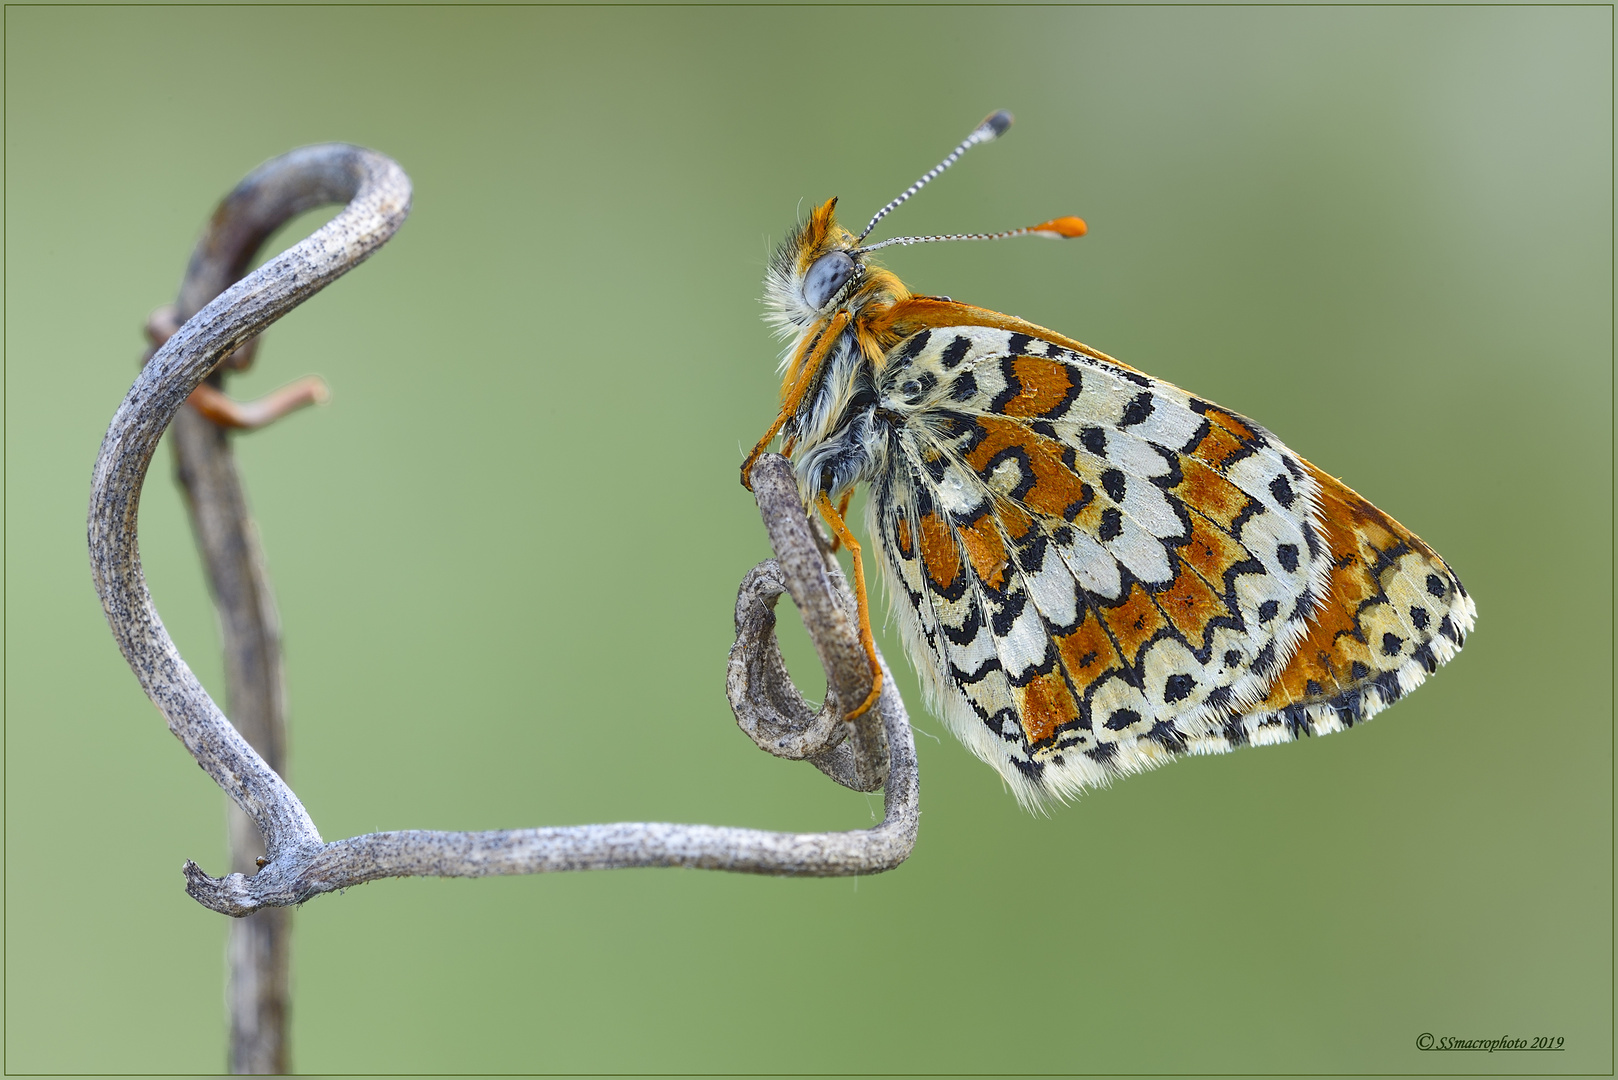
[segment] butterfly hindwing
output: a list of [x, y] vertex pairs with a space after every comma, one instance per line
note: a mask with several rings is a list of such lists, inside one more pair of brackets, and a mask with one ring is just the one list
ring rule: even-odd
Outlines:
[[1131, 369], [1032, 335], [983, 326], [943, 326], [912, 334], [889, 351], [875, 374], [880, 411], [895, 426], [894, 461], [873, 487], [871, 524], [918, 669], [933, 673], [931, 694], [958, 736], [1005, 775], [1024, 802], [1066, 793], [1156, 764], [1188, 749], [1213, 749], [1228, 716], [1264, 699], [1276, 674], [1287, 665], [1329, 583], [1332, 563], [1320, 514], [1321, 480], [1271, 435], [1242, 419]]
[[1229, 718], [1223, 728], [1192, 743], [1191, 752], [1218, 753], [1241, 745], [1286, 742], [1303, 735], [1332, 733], [1361, 723], [1411, 691], [1459, 651], [1476, 618], [1475, 604], [1448, 565], [1427, 544], [1340, 482], [1305, 463], [1320, 486], [1327, 545], [1331, 555], [1331, 578], [1325, 601], [1286, 667], [1276, 677], [1264, 699], [1241, 715]]

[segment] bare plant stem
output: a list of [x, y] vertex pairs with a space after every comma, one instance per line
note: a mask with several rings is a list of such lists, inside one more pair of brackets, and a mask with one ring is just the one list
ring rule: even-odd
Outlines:
[[[209, 909], [236, 916], [303, 902], [325, 892], [388, 876], [478, 876], [624, 867], [677, 866], [782, 875], [837, 876], [880, 872], [902, 863], [914, 846], [919, 813], [916, 761], [908, 717], [889, 677], [866, 725], [848, 725], [834, 701], [817, 718], [788, 679], [775, 641], [773, 606], [783, 590], [793, 596], [828, 674], [830, 700], [857, 702], [869, 688], [870, 672], [858, 641], [848, 585], [810, 524], [788, 462], [775, 454], [760, 458], [750, 478], [777, 558], [756, 566], [742, 582], [727, 689], [738, 723], [762, 748], [789, 758], [806, 758], [838, 782], [862, 790], [885, 789], [885, 820], [875, 828], [848, 832], [795, 834], [699, 825], [634, 823], [474, 832], [403, 831], [370, 834], [327, 844], [283, 778], [226, 719], [181, 658], [153, 606], [140, 565], [137, 536], [139, 494], [157, 441], [187, 398], [226, 355], [376, 250], [402, 222], [409, 208], [409, 181], [392, 161], [361, 148], [327, 145], [283, 157], [300, 193], [277, 204], [302, 210], [329, 200], [350, 203], [332, 222], [208, 302], [153, 355], [113, 419], [95, 467], [88, 532], [94, 577], [113, 634], [137, 678], [189, 752], [253, 823], [265, 842], [265, 865], [215, 879], [187, 861], [187, 893]], [[272, 230], [243, 225], [256, 244]], [[222, 234], [238, 226], [215, 222]]]
[[[179, 481], [187, 497], [192, 523], [219, 615], [224, 649], [227, 699], [235, 725], [271, 768], [285, 775], [286, 731], [279, 627], [268, 576], [225, 432], [187, 406], [170, 428]], [[229, 1069], [236, 1074], [276, 1074], [290, 1071], [290, 911], [272, 908], [231, 924], [229, 936], [227, 1006], [230, 1019]], [[252, 821], [233, 804], [227, 810], [232, 871], [251, 873], [265, 848]]]
[[[225, 371], [246, 368], [260, 339], [254, 338], [215, 370], [169, 427], [178, 481], [184, 493], [204, 570], [220, 618], [227, 698], [234, 725], [273, 770], [285, 776], [287, 757], [286, 713], [279, 620], [266, 567], [226, 428], [258, 426], [292, 406], [311, 402], [325, 391], [318, 379], [304, 379], [256, 411], [236, 405], [222, 394]], [[147, 328], [156, 350], [186, 321], [242, 276], [268, 235], [322, 194], [317, 163], [352, 155], [349, 148], [327, 147], [298, 151], [267, 163], [243, 180], [217, 207], [192, 257], [175, 306], [157, 312]], [[290, 911], [275, 907], [231, 924], [227, 949], [230, 1072], [237, 1074], [276, 1074], [290, 1072]], [[266, 850], [254, 823], [232, 803], [227, 809], [232, 871], [251, 874]], [[235, 415], [236, 423], [220, 412], [233, 406]], [[199, 396], [215, 407], [198, 410]]]
[[[224, 374], [250, 364], [259, 339], [254, 337], [218, 366], [192, 394], [191, 404], [176, 414], [170, 429], [177, 479], [184, 492], [205, 574], [220, 618], [228, 705], [236, 728], [275, 772], [285, 775], [287, 738], [280, 630], [271, 585], [226, 428], [257, 426], [324, 394], [320, 380], [305, 379], [257, 407], [236, 405], [222, 394]], [[216, 208], [189, 264], [176, 304], [155, 313], [147, 328], [156, 352], [177, 329], [240, 277], [270, 234], [297, 214], [327, 201], [347, 202], [346, 185], [332, 186], [330, 172], [356, 160], [356, 147], [310, 147], [270, 161], [243, 180]], [[238, 1074], [273, 1074], [290, 1072], [290, 911], [273, 907], [231, 924], [227, 949], [230, 1072]], [[227, 812], [232, 871], [252, 874], [266, 847], [254, 823], [232, 803]]]

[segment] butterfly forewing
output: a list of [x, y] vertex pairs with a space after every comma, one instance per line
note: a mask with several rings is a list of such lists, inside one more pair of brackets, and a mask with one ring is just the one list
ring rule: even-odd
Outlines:
[[1145, 767], [1223, 729], [1224, 717], [1263, 698], [1275, 674], [1286, 664], [1325, 591], [1331, 566], [1319, 514], [1319, 483], [1294, 454], [1256, 426], [1131, 370], [1029, 335], [976, 326], [925, 329], [894, 347], [877, 370], [878, 405], [895, 426], [897, 460], [873, 486], [872, 523], [919, 668], [935, 672], [933, 691], [956, 732], [1007, 776], [1024, 798], [1064, 792]]

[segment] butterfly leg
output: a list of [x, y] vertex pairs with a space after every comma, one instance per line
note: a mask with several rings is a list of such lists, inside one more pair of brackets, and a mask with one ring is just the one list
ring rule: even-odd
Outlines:
[[[883, 676], [881, 666], [877, 658], [869, 615], [861, 548], [852, 534], [838, 509], [833, 506], [827, 494], [821, 493], [817, 499], [817, 506], [837, 537], [848, 549], [853, 563], [855, 592], [861, 643], [870, 662], [873, 676], [872, 689], [864, 701], [845, 715], [847, 719], [857, 718], [872, 706], [880, 695]], [[848, 499], [845, 495], [841, 506], [846, 509]]]
[[[852, 496], [852, 488], [840, 498], [837, 508], [838, 516], [846, 519], [847, 509]], [[840, 536], [834, 535], [829, 549], [834, 555], [840, 548], [842, 541]]]
[[[750, 472], [753, 466], [788, 419], [796, 413], [826, 358], [852, 317], [847, 311], [840, 311], [832, 318], [819, 336], [806, 339], [805, 346], [809, 350], [790, 389], [784, 396], [782, 408], [774, 422], [743, 463], [741, 470], [741, 484], [751, 492]], [[799, 367], [795, 358], [794, 367]]]

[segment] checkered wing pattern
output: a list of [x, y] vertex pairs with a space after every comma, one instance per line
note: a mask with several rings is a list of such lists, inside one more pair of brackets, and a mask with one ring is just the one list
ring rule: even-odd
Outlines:
[[1190, 741], [1189, 752], [1215, 753], [1250, 744], [1261, 745], [1343, 730], [1374, 715], [1414, 689], [1459, 651], [1476, 618], [1475, 604], [1448, 565], [1420, 539], [1344, 485], [1305, 463], [1320, 487], [1326, 543], [1331, 556], [1330, 581], [1325, 597], [1289, 662], [1271, 684], [1263, 700], [1240, 715], [1228, 717], [1219, 729]]
[[869, 523], [913, 660], [926, 677], [933, 706], [971, 749], [999, 770], [1025, 804], [1068, 795], [1190, 752], [1212, 752], [1346, 727], [1400, 696], [1452, 653], [1470, 625], [1470, 602], [1441, 560], [1411, 535], [1249, 421], [1118, 363], [1033, 336], [979, 325], [924, 329], [893, 346], [876, 370], [879, 411], [896, 431], [888, 467], [873, 483]]

